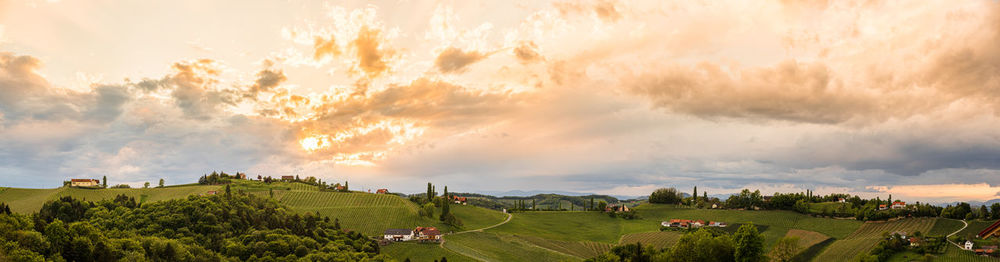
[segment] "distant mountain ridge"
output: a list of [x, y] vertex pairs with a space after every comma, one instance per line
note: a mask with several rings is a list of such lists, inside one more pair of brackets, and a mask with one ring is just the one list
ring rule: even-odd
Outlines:
[[[553, 194], [569, 196], [579, 196], [602, 195], [606, 194], [586, 193], [563, 191], [531, 190], [533, 191], [513, 190], [510, 191], [476, 191], [476, 193], [498, 197], [512, 196], [513, 197], [527, 197], [544, 194]], [[631, 195], [633, 196], [625, 195], [606, 195], [620, 199], [641, 199], [648, 198], [648, 195]]]

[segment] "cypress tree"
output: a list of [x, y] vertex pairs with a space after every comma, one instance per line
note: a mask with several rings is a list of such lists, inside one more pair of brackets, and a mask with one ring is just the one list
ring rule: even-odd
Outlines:
[[444, 187], [443, 197], [446, 199], [450, 199], [447, 186]]
[[536, 202], [534, 198], [532, 200], [532, 210], [535, 210], [536, 208]]
[[433, 193], [432, 184], [429, 182], [428, 181], [427, 188], [427, 194], [426, 192], [427, 199], [428, 201], [432, 201], [432, 191]]
[[697, 197], [697, 192], [698, 194], [697, 187], [698, 186], [694, 186], [692, 197], [693, 197], [693, 202], [696, 203], [697, 203], [698, 198]]

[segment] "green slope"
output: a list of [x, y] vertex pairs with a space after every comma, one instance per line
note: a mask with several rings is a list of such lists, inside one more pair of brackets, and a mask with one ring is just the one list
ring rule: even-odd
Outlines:
[[424, 262], [439, 261], [444, 256], [449, 262], [458, 261], [456, 262], [477, 261], [470, 258], [446, 249], [435, 243], [398, 242], [395, 242], [381, 248], [382, 252], [391, 256], [399, 261], [403, 261], [407, 258], [414, 262]]
[[550, 261], [581, 260], [578, 258], [537, 246], [510, 235], [478, 232], [469, 233], [447, 236], [444, 246], [450, 250], [463, 255], [485, 261]]
[[187, 197], [189, 195], [196, 195], [203, 194], [209, 191], [215, 191], [220, 190], [220, 186], [211, 186], [193, 185], [191, 186], [185, 186], [161, 188], [115, 189], [91, 189], [71, 188], [65, 187], [50, 189], [30, 189], [8, 188], [0, 192], [0, 201], [9, 204], [13, 212], [26, 213], [37, 212], [45, 202], [65, 196], [71, 196], [75, 198], [91, 201], [98, 201], [106, 199], [111, 199], [118, 195], [125, 195], [133, 197], [142, 202], [147, 202], [167, 200]]
[[869, 252], [883, 237], [883, 233], [891, 233], [899, 231], [905, 232], [911, 234], [917, 231], [924, 232], [929, 232], [935, 224], [936, 218], [913, 218], [887, 222], [872, 222], [866, 223], [860, 227], [854, 232], [845, 238], [834, 242], [816, 257], [815, 261], [848, 261], [859, 254], [863, 254]]

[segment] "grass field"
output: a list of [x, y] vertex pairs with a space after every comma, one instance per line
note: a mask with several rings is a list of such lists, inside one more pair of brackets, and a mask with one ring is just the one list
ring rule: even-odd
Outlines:
[[532, 244], [512, 235], [478, 232], [469, 233], [446, 236], [444, 246], [448, 249], [457, 253], [473, 258], [486, 261], [551, 261], [580, 260], [580, 258], [574, 257]]
[[834, 242], [816, 257], [815, 261], [848, 261], [859, 254], [867, 253], [870, 250], [879, 242], [884, 232], [890, 233], [900, 231], [911, 234], [917, 231], [924, 232], [929, 232], [935, 224], [936, 218], [913, 218], [889, 222], [873, 222], [865, 223], [854, 232], [845, 238]]
[[470, 258], [443, 248], [435, 243], [398, 242], [394, 242], [387, 246], [381, 248], [382, 252], [391, 256], [398, 261], [403, 261], [408, 258], [414, 262], [428, 262], [440, 260], [444, 257], [450, 262], [472, 262], [476, 260]]
[[106, 199], [111, 199], [118, 195], [123, 194], [135, 198], [139, 201], [144, 203], [149, 202], [167, 200], [187, 197], [189, 195], [198, 195], [210, 191], [220, 190], [220, 186], [207, 186], [196, 185], [192, 186], [159, 188], [113, 189], [91, 189], [71, 188], [65, 187], [50, 189], [26, 189], [10, 188], [0, 191], [0, 201], [9, 204], [13, 212], [26, 213], [37, 212], [45, 202], [56, 199], [63, 196], [71, 196], [75, 198], [91, 201], [98, 201]]
[[[418, 211], [418, 206], [410, 201], [395, 195], [352, 192], [351, 193], [319, 191], [311, 186], [299, 183], [290, 183], [308, 186], [288, 191], [275, 191], [275, 199], [291, 208], [297, 212], [312, 212], [338, 219], [343, 227], [369, 235], [379, 235], [387, 228], [413, 228], [419, 226], [436, 226], [443, 232], [457, 231], [484, 227], [502, 222], [506, 217], [503, 213], [493, 210], [471, 206], [451, 205], [451, 211], [464, 222], [463, 228], [452, 228], [441, 223], [436, 218], [420, 217]], [[255, 193], [266, 197], [268, 192]]]
[[933, 236], [945, 236], [954, 232], [962, 228], [964, 224], [958, 220], [939, 218], [929, 232], [926, 232], [926, 235]]
[[619, 244], [630, 244], [638, 242], [644, 245], [652, 245], [659, 249], [670, 247], [674, 245], [680, 238], [683, 234], [679, 232], [667, 231], [660, 232], [655, 232], [633, 233], [622, 236]]
[[533, 212], [515, 213], [513, 219], [508, 223], [496, 228], [487, 231], [519, 235], [527, 235], [562, 241], [591, 241], [612, 244], [616, 244], [623, 233], [621, 218], [612, 218], [604, 214], [596, 212], [570, 211], [539, 211]]

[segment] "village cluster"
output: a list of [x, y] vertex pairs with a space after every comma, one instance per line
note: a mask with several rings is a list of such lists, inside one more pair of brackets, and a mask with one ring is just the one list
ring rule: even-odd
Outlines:
[[414, 241], [425, 242], [441, 242], [441, 233], [436, 227], [417, 227], [414, 229], [386, 229], [381, 243], [384, 245], [391, 241], [392, 242]]
[[728, 224], [724, 222], [714, 221], [708, 221], [707, 223], [703, 220], [674, 219], [669, 220], [671, 221], [665, 221], [661, 222], [661, 226], [669, 228], [682, 228], [686, 229], [691, 228], [712, 227], [716, 227], [723, 228], [728, 226]]

